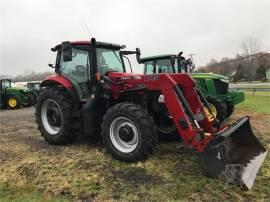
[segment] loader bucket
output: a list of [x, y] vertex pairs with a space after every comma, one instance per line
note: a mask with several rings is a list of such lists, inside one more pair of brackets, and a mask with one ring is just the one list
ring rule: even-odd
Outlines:
[[246, 189], [250, 190], [254, 183], [257, 174], [267, 154], [267, 151], [254, 135], [250, 125], [249, 118], [247, 117], [243, 117], [229, 126], [229, 127], [217, 133], [217, 137], [209, 143], [205, 150], [201, 154], [201, 159], [202, 167], [204, 172], [207, 176], [221, 179], [227, 183], [233, 184], [237, 184], [244, 187]]

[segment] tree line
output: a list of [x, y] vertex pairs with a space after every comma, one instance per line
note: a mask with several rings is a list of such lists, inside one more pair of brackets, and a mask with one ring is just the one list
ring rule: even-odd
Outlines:
[[47, 76], [52, 75], [55, 73], [51, 71], [40, 72], [30, 71], [28, 70], [21, 74], [15, 76], [11, 76], [6, 74], [0, 74], [0, 79], [11, 79], [16, 82], [20, 82], [35, 81], [39, 81], [44, 80]]
[[257, 80], [264, 81], [266, 80], [266, 73], [269, 68], [270, 70], [270, 53], [265, 52], [261, 51], [261, 46], [259, 42], [255, 39], [252, 38], [245, 41], [241, 44], [242, 53], [235, 56], [235, 58], [228, 58], [224, 57], [219, 61], [215, 59], [211, 59], [209, 63], [204, 67], [197, 68], [199, 72], [211, 72], [227, 76], [231, 78], [231, 80], [236, 81], [242, 80], [251, 81]]

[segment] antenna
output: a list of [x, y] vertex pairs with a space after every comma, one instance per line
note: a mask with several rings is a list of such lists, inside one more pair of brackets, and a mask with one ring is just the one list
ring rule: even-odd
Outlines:
[[91, 38], [94, 36], [92, 35], [88, 26], [84, 20], [85, 19], [82, 19], [82, 23], [83, 23], [87, 31]]
[[187, 56], [190, 56], [192, 63], [193, 61], [193, 56], [198, 54], [192, 53]]

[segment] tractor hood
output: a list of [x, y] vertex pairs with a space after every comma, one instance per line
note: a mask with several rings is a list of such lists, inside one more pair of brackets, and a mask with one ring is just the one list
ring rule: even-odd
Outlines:
[[11, 88], [6, 88], [7, 91], [18, 92], [22, 92], [27, 93], [28, 91], [28, 90], [23, 88], [9, 87]]
[[191, 73], [192, 77], [195, 78], [204, 78], [208, 79], [206, 78], [213, 79], [219, 79], [224, 82], [228, 83], [229, 82], [229, 78], [225, 76], [219, 74], [209, 73]]

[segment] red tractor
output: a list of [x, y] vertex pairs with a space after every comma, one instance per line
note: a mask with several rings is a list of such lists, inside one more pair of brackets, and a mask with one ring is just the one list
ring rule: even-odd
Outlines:
[[254, 135], [251, 129], [248, 117], [244, 117], [229, 125], [221, 126], [209, 111], [207, 102], [204, 96], [195, 86], [195, 81], [187, 74], [182, 73], [176, 74], [158, 74], [148, 75], [127, 73], [123, 58], [127, 54], [136, 53], [136, 51], [124, 51], [125, 46], [101, 42], [97, 42], [94, 38], [89, 41], [64, 42], [51, 49], [57, 53], [55, 66], [49, 65], [55, 68], [56, 75], [50, 76], [39, 85], [44, 88], [39, 96], [36, 108], [36, 120], [41, 134], [48, 143], [58, 145], [72, 143], [78, 135], [83, 134], [101, 134], [104, 146], [112, 156], [118, 160], [132, 162], [147, 159], [153, 152], [158, 140], [155, 123], [155, 118], [157, 114], [166, 112], [172, 118], [179, 135], [185, 143], [196, 149], [200, 154], [203, 169], [208, 176], [228, 179], [231, 183], [243, 183], [249, 190], [252, 186], [257, 173], [265, 158], [267, 151]]

